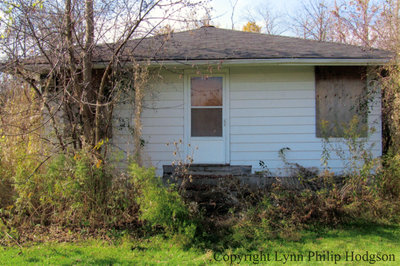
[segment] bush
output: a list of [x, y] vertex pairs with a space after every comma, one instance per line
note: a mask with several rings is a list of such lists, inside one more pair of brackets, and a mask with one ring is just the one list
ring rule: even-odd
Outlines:
[[383, 197], [391, 198], [394, 200], [400, 201], [400, 154], [395, 154], [389, 153], [388, 155], [384, 156], [383, 161], [383, 167], [379, 173], [377, 180], [378, 187]]
[[12, 202], [13, 190], [11, 180], [10, 180], [6, 165], [4, 163], [2, 148], [2, 145], [4, 141], [4, 136], [1, 136], [1, 130], [0, 133], [0, 209], [5, 208], [6, 208], [11, 205], [12, 205], [13, 201]]
[[137, 215], [138, 206], [134, 200], [135, 188], [122, 182], [117, 182], [117, 175], [113, 178], [111, 167], [107, 167], [99, 162], [91, 151], [82, 150], [74, 155], [59, 154], [42, 164], [37, 162], [37, 158], [26, 156], [21, 156], [16, 164], [16, 168], [12, 184], [14, 191], [11, 216], [13, 225], [40, 225], [44, 226], [51, 225], [65, 226], [71, 228], [89, 227], [93, 229], [128, 226], [137, 221]]
[[176, 189], [176, 187], [172, 184], [168, 187], [164, 185], [160, 179], [156, 177], [154, 168], [146, 168], [138, 166], [136, 163], [130, 164], [130, 171], [132, 178], [132, 182], [134, 186], [138, 186], [140, 192], [137, 196], [137, 200], [140, 206], [140, 219], [146, 221], [154, 228], [161, 227], [168, 236], [173, 236], [179, 238], [184, 242], [189, 242], [193, 240], [199, 225], [195, 216], [190, 212], [188, 207]]
[[316, 192], [309, 190], [300, 191], [294, 190], [289, 190], [277, 184], [271, 191], [267, 192], [259, 203], [245, 211], [234, 228], [236, 234], [267, 238], [274, 238], [278, 237], [293, 240], [299, 240], [301, 229], [311, 228], [321, 225], [335, 225], [344, 221], [345, 217], [343, 209], [343, 203], [336, 193], [323, 191]]
[[[301, 236], [301, 230], [306, 229], [320, 228], [322, 226], [336, 226], [355, 222], [384, 223], [398, 222], [399, 206], [399, 200], [380, 194], [384, 191], [375, 184], [380, 183], [393, 189], [393, 183], [386, 183], [370, 177], [369, 182], [365, 182], [362, 174], [354, 177], [342, 177], [342, 183], [330, 172], [326, 171], [316, 176], [303, 175], [303, 169], [297, 173], [291, 171], [305, 184], [313, 189], [298, 190], [284, 187], [277, 183], [270, 189], [258, 193], [264, 196], [254, 205], [247, 208], [236, 214], [236, 219], [232, 228], [233, 243], [239, 244], [241, 240], [260, 239], [265, 240], [278, 237], [291, 240], [299, 240]], [[381, 174], [381, 179], [393, 182], [393, 174], [398, 173], [397, 162], [392, 160], [392, 174], [385, 171]], [[360, 166], [363, 170], [366, 166]]]

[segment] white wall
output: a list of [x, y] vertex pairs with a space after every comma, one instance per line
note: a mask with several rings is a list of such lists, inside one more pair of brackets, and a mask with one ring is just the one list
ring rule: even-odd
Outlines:
[[[259, 160], [264, 161], [270, 170], [275, 173], [284, 175], [283, 163], [278, 155], [280, 149], [287, 147], [291, 149], [285, 153], [289, 162], [296, 163], [308, 167], [321, 167], [322, 140], [316, 137], [315, 100], [315, 85], [314, 68], [310, 66], [274, 66], [272, 67], [240, 67], [230, 69], [230, 96], [231, 108], [230, 112], [231, 134], [230, 140], [231, 164], [253, 165], [253, 170], [260, 170]], [[369, 119], [370, 126], [375, 126], [377, 130], [370, 138], [370, 144], [374, 143], [373, 152], [375, 156], [381, 155], [381, 132], [379, 110], [381, 101], [377, 101]], [[340, 172], [343, 166], [341, 161], [335, 153], [331, 153], [332, 158], [329, 162], [329, 166], [336, 172]]]
[[[230, 97], [230, 108], [229, 112], [230, 122], [230, 151], [231, 165], [253, 165], [253, 171], [260, 170], [259, 161], [264, 161], [270, 170], [277, 174], [284, 174], [282, 160], [278, 157], [279, 150], [286, 147], [291, 148], [286, 153], [288, 161], [307, 167], [321, 167], [322, 140], [316, 137], [315, 128], [315, 87], [314, 68], [310, 66], [270, 66], [266, 67], [231, 67], [229, 71]], [[143, 114], [143, 137], [146, 142], [144, 150], [145, 164], [157, 167], [157, 173], [162, 175], [162, 164], [170, 164], [175, 160], [184, 159], [183, 145], [179, 145], [179, 149], [183, 154], [174, 155], [175, 147], [166, 143], [178, 142], [184, 138], [184, 81], [182, 75], [169, 72], [162, 72], [163, 79], [154, 84], [147, 94]], [[117, 105], [115, 111], [113, 137], [112, 142], [116, 150], [123, 150], [125, 155], [132, 155], [133, 145], [133, 138], [126, 127], [118, 127], [122, 118], [123, 124], [133, 124], [133, 106], [129, 103]], [[380, 100], [377, 100], [369, 118], [369, 126], [374, 126], [377, 130], [370, 138], [370, 144], [374, 143], [373, 152], [378, 157], [381, 153]], [[343, 166], [342, 161], [332, 154], [332, 159], [328, 164], [335, 172], [340, 172]]]
[[[179, 159], [179, 152], [175, 157], [174, 153], [176, 150], [172, 142], [178, 142], [183, 139], [184, 95], [183, 78], [181, 75], [169, 72], [162, 72], [162, 78], [153, 83], [147, 90], [143, 107], [142, 120], [142, 132], [145, 143], [143, 154], [144, 162], [147, 166], [155, 166], [157, 169], [157, 174], [162, 175], [162, 164], [171, 164], [171, 162]], [[125, 156], [132, 156], [133, 152], [133, 137], [128, 128], [119, 129], [118, 125], [120, 119], [128, 121], [131, 128], [133, 124], [134, 108], [130, 102], [125, 104], [119, 104], [115, 109], [113, 123], [113, 142], [114, 150], [119, 151]], [[179, 149], [183, 149], [182, 145], [179, 145]], [[167, 146], [167, 143], [172, 144]]]

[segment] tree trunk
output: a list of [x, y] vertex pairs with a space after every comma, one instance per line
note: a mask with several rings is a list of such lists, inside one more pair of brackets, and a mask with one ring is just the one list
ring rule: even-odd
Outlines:
[[94, 134], [94, 117], [92, 107], [87, 104], [83, 103], [82, 100], [93, 104], [96, 95], [94, 91], [92, 76], [93, 66], [92, 61], [92, 57], [94, 42], [94, 7], [93, 0], [85, 0], [85, 22], [86, 26], [85, 37], [85, 41], [83, 55], [83, 71], [82, 69], [83, 92], [81, 96], [80, 111], [82, 118], [82, 124], [84, 133], [85, 141], [91, 145], [95, 145], [96, 140]]
[[141, 66], [137, 63], [134, 68], [134, 128], [134, 158], [136, 162], [139, 166], [143, 166], [142, 149], [142, 123], [141, 118], [143, 107], [143, 101], [145, 94], [145, 87], [148, 81], [148, 70], [146, 66]]

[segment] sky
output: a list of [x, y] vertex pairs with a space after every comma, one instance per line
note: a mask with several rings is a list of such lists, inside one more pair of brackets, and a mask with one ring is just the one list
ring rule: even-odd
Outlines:
[[[240, 30], [247, 21], [246, 16], [247, 10], [255, 10], [260, 7], [269, 7], [273, 12], [277, 12], [285, 16], [290, 13], [295, 15], [295, 9], [301, 6], [302, 0], [251, 0], [253, 1], [245, 0], [238, 0], [235, 10], [235, 28]], [[210, 4], [213, 9], [211, 14], [213, 18], [213, 22], [218, 26], [222, 28], [231, 28], [231, 15], [232, 11], [231, 2], [234, 4], [235, 0], [211, 0]]]

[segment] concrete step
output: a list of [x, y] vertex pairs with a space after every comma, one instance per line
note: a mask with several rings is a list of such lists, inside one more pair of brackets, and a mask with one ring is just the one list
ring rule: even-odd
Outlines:
[[211, 164], [192, 164], [185, 169], [185, 171], [180, 170], [179, 167], [170, 165], [163, 165], [163, 176], [169, 176], [173, 175], [178, 172], [183, 172], [188, 175], [197, 176], [212, 176], [216, 177], [227, 176], [232, 175], [230, 176], [250, 175], [252, 170], [252, 165], [223, 165], [219, 164], [215, 165]]

